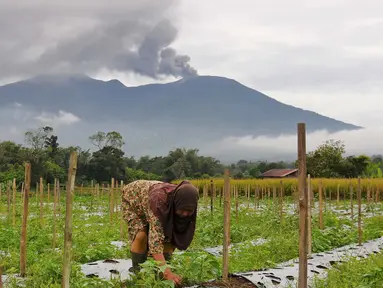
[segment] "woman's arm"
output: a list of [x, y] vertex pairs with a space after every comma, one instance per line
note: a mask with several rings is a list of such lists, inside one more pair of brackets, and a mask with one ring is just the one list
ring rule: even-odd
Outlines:
[[[146, 211], [146, 215], [149, 226], [149, 230], [148, 241], [149, 251], [152, 255], [154, 260], [160, 262], [160, 265], [166, 265], [166, 261], [163, 254], [164, 246], [164, 242], [165, 238], [162, 225], [160, 221], [153, 211], [156, 211], [158, 205], [164, 205], [164, 202], [161, 196], [157, 193], [153, 193], [150, 198], [148, 207]], [[164, 272], [164, 277], [168, 280], [173, 280], [177, 284], [181, 284], [181, 278], [177, 275], [173, 274], [170, 268], [166, 268]]]

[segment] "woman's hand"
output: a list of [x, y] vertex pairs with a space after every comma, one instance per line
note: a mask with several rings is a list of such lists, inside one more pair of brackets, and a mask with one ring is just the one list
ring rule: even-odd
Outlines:
[[164, 277], [166, 280], [170, 280], [174, 282], [176, 285], [180, 285], [182, 281], [182, 278], [179, 276], [175, 274], [168, 268], [167, 267], [164, 273]]
[[[182, 278], [171, 271], [170, 268], [166, 268], [163, 274], [164, 274], [164, 278], [167, 280], [172, 280], [176, 285], [180, 285], [182, 281]], [[154, 260], [159, 261], [161, 266], [164, 265], [166, 265], [166, 261], [163, 255], [164, 254], [154, 254], [152, 255]]]

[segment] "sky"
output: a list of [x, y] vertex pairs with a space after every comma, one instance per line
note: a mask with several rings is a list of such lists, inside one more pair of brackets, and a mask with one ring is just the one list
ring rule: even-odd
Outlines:
[[[383, 21], [383, 2], [376, 0], [359, 1], [353, 0], [290, 1], [230, 0], [178, 0], [105, 1], [75, 0], [58, 1], [36, 0], [0, 0], [0, 84], [4, 84], [39, 74], [61, 71], [88, 74], [93, 77], [105, 80], [116, 78], [128, 86], [173, 81], [183, 76], [193, 74], [222, 76], [232, 78], [247, 86], [262, 92], [282, 102], [310, 110], [347, 122], [365, 127], [366, 131], [334, 135], [348, 141], [355, 151], [376, 148], [383, 120], [382, 104], [383, 81], [377, 77], [383, 72]], [[253, 139], [249, 136], [241, 139], [227, 138], [223, 143], [237, 144], [244, 152], [249, 147], [262, 146], [262, 139]], [[313, 145], [331, 136], [315, 133]], [[54, 116], [56, 122], [67, 116], [65, 111]], [[68, 122], [73, 125], [78, 121], [73, 114]], [[162, 55], [159, 59], [152, 56], [158, 52]]]

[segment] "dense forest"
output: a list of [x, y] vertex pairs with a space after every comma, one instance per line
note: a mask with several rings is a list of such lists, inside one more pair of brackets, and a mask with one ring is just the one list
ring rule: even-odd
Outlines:
[[[169, 181], [177, 179], [205, 178], [222, 176], [224, 169], [229, 168], [233, 178], [255, 178], [267, 170], [277, 168], [296, 168], [296, 162], [292, 163], [282, 161], [278, 162], [259, 161], [255, 162], [244, 160], [225, 166], [219, 160], [212, 157], [199, 155], [199, 150], [178, 148], [169, 152], [167, 156], [146, 156], [136, 159], [125, 154], [123, 150], [124, 140], [119, 132], [98, 132], [93, 135], [89, 136], [89, 140], [96, 148], [94, 152], [77, 147], [60, 147], [58, 138], [55, 134], [53, 128], [46, 126], [25, 133], [25, 144], [23, 145], [8, 141], [0, 142], [0, 183], [16, 178], [19, 182], [24, 180], [24, 162], [29, 161], [32, 166], [32, 183], [42, 177], [48, 182], [52, 183], [54, 178], [65, 181], [71, 151], [78, 151], [78, 166], [76, 176], [76, 182], [86, 184], [93, 180], [99, 183], [109, 182], [112, 177], [127, 183], [137, 179], [147, 179]], [[344, 144], [340, 141], [329, 140], [307, 154], [307, 171], [313, 177], [339, 178], [362, 177], [382, 177], [383, 159], [381, 155], [370, 156], [358, 155], [345, 156], [346, 152]]]

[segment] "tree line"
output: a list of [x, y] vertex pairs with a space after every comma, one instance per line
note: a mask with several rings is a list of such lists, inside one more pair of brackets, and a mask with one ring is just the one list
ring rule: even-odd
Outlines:
[[[184, 179], [222, 177], [225, 168], [229, 168], [234, 179], [259, 177], [263, 172], [272, 169], [297, 167], [297, 163], [282, 161], [277, 162], [240, 160], [236, 163], [225, 165], [213, 157], [199, 155], [199, 150], [179, 148], [172, 150], [165, 156], [144, 156], [137, 159], [127, 156], [122, 149], [125, 143], [121, 134], [115, 131], [107, 132], [98, 132], [90, 136], [89, 141], [95, 146], [96, 151], [92, 152], [88, 149], [84, 149], [78, 146], [60, 147], [57, 136], [52, 127], [47, 126], [25, 132], [25, 145], [9, 141], [0, 142], [0, 183], [16, 178], [18, 182], [24, 181], [24, 164], [27, 160], [32, 166], [32, 183], [37, 182], [41, 176], [49, 183], [53, 183], [55, 177], [65, 182], [70, 155], [75, 150], [78, 154], [78, 166], [76, 176], [76, 183], [89, 184], [92, 180], [101, 183], [108, 183], [112, 177], [118, 180], [122, 180], [126, 183], [139, 179], [170, 181], [177, 179]], [[365, 155], [345, 156], [345, 145], [340, 141], [328, 140], [315, 150], [307, 154], [307, 171], [313, 177], [337, 178], [368, 177], [382, 177], [383, 157], [379, 155], [369, 157]]]

